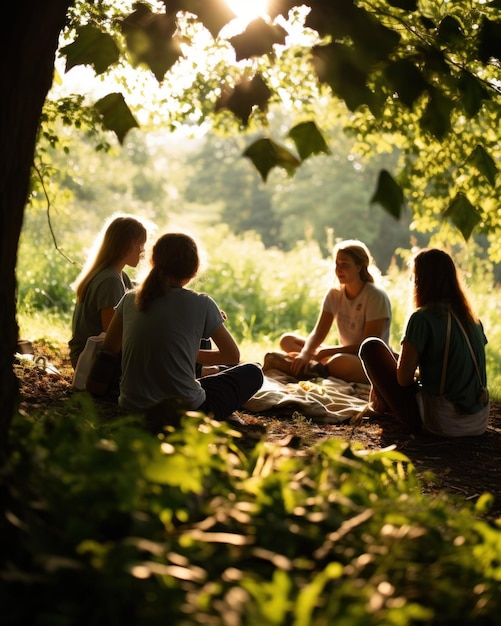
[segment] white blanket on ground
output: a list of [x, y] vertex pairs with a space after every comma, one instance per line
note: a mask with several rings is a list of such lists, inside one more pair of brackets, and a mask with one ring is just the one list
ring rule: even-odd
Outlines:
[[[264, 383], [260, 390], [245, 404], [243, 408], [255, 413], [271, 409], [289, 409], [299, 411], [306, 417], [326, 423], [340, 423], [355, 417], [367, 408], [368, 400], [360, 398], [356, 394], [368, 396], [369, 386], [351, 383], [330, 377], [326, 379], [320, 378], [304, 381], [297, 381], [276, 370], [269, 370], [264, 377]], [[364, 393], [360, 394], [361, 389]]]

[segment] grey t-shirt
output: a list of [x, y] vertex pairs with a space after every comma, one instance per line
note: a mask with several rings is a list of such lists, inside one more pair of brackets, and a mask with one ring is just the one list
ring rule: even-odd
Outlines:
[[119, 274], [114, 268], [106, 268], [100, 272], [92, 279], [87, 288], [83, 300], [76, 303], [72, 323], [72, 337], [69, 342], [71, 362], [75, 365], [78, 357], [84, 348], [88, 337], [98, 335], [103, 331], [101, 319], [101, 309], [115, 307], [127, 290], [132, 288], [132, 282], [125, 272]]
[[122, 358], [122, 375], [120, 387], [119, 405], [127, 411], [143, 411], [166, 399], [175, 398], [183, 400], [189, 409], [196, 409], [205, 401], [205, 392], [194, 374], [201, 338], [210, 336], [224, 321], [218, 306], [210, 296], [184, 288], [171, 287], [166, 295], [153, 301], [147, 311], [138, 311], [135, 302], [135, 292], [128, 292], [116, 307], [117, 312], [123, 317]]

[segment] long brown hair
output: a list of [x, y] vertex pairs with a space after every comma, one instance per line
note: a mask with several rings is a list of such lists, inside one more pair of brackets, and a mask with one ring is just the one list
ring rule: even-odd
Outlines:
[[170, 285], [177, 285], [194, 277], [199, 269], [200, 261], [197, 246], [194, 240], [186, 234], [178, 233], [167, 233], [160, 237], [153, 247], [151, 260], [152, 268], [136, 294], [136, 304], [139, 310], [145, 311], [155, 299], [164, 296]]
[[138, 241], [145, 242], [147, 237], [147, 231], [142, 222], [135, 218], [128, 216], [120, 216], [114, 218], [105, 228], [101, 243], [94, 259], [90, 261], [90, 264], [84, 269], [75, 283], [77, 300], [82, 301], [89, 284], [96, 275], [104, 269], [111, 267], [127, 256], [132, 244]]
[[474, 323], [478, 321], [460, 281], [456, 267], [451, 256], [442, 250], [431, 248], [420, 251], [414, 258], [414, 303], [417, 308], [444, 302], [450, 305], [453, 310], [462, 321]]

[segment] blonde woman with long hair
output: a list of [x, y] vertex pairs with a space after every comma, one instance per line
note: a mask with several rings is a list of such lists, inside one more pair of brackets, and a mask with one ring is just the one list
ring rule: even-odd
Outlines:
[[71, 364], [75, 367], [88, 338], [106, 332], [114, 313], [114, 308], [125, 292], [133, 287], [133, 283], [124, 270], [125, 266], [136, 267], [143, 255], [147, 234], [146, 226], [139, 220], [129, 215], [116, 216], [106, 225], [100, 238], [100, 244], [95, 255], [90, 255], [86, 265], [75, 282], [76, 302], [72, 322], [72, 336], [69, 342]]

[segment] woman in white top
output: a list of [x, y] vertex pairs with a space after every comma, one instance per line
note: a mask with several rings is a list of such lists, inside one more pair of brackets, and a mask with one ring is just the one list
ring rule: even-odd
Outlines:
[[[333, 252], [336, 281], [324, 298], [322, 308], [314, 328], [307, 338], [294, 334], [284, 334], [280, 340], [280, 347], [291, 358], [290, 373], [297, 377], [307, 374], [326, 377], [330, 376], [352, 382], [369, 383], [358, 354], [359, 346], [365, 338], [371, 336], [381, 337], [388, 344], [391, 319], [391, 306], [387, 293], [375, 284], [376, 268], [366, 245], [357, 240], [345, 240], [336, 245]], [[338, 343], [334, 345], [323, 345], [323, 343], [335, 322], [338, 333]]]

